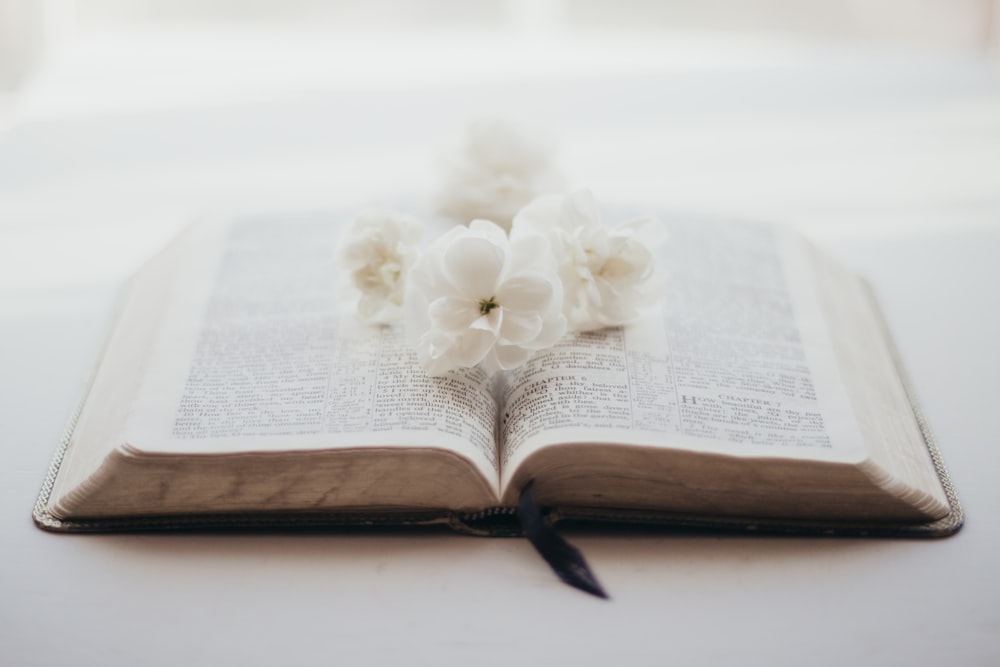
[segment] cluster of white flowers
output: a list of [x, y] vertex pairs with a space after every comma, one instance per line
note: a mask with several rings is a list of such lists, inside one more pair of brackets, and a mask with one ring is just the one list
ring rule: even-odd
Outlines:
[[457, 368], [479, 365], [489, 373], [519, 367], [535, 352], [552, 346], [568, 331], [584, 331], [625, 324], [639, 317], [640, 309], [656, 301], [664, 285], [663, 271], [657, 267], [653, 251], [664, 239], [663, 225], [655, 218], [642, 218], [610, 227], [604, 225], [594, 197], [586, 189], [563, 195], [564, 182], [553, 163], [547, 143], [506, 122], [486, 121], [470, 124], [460, 146], [448, 157], [436, 208], [459, 224], [420, 251], [424, 225], [414, 218], [388, 211], [365, 211], [355, 217], [340, 248], [339, 263], [348, 273], [351, 290], [356, 294], [359, 319], [371, 324], [405, 323], [407, 335], [427, 373], [437, 376]]
[[565, 183], [552, 158], [553, 151], [546, 141], [513, 124], [497, 120], [482, 120], [470, 124], [458, 145], [444, 157], [441, 187], [437, 195], [436, 207], [439, 212], [461, 224], [466, 224], [475, 219], [486, 219], [494, 222], [505, 230], [509, 230], [514, 216], [522, 207], [539, 195], [564, 191]]
[[594, 199], [587, 189], [567, 195], [545, 195], [534, 200], [514, 215], [509, 233], [492, 221], [477, 219], [451, 229], [420, 253], [417, 244], [419, 226], [412, 218], [386, 213], [364, 213], [354, 220], [340, 256], [360, 294], [358, 314], [368, 322], [387, 323], [400, 314], [424, 370], [438, 376], [456, 368], [480, 365], [489, 373], [519, 367], [535, 352], [552, 346], [569, 330], [581, 331], [625, 324], [639, 316], [639, 309], [656, 300], [664, 284], [663, 273], [656, 265], [653, 251], [664, 235], [661, 223], [650, 217], [606, 228]]
[[611, 228], [604, 225], [596, 202], [589, 190], [580, 190], [567, 196], [551, 195], [539, 197], [519, 212], [514, 218], [512, 234], [518, 234], [525, 230], [532, 230], [547, 237], [564, 291], [563, 311], [572, 329], [583, 331], [624, 324], [638, 318], [640, 308], [650, 305], [660, 296], [664, 285], [664, 272], [658, 268], [653, 251], [665, 241], [665, 228], [658, 219], [651, 217], [638, 218]]
[[499, 226], [487, 220], [473, 220], [468, 227], [457, 226], [434, 242], [418, 261], [409, 277], [406, 292], [405, 320], [408, 338], [415, 347], [420, 361], [429, 374], [438, 375], [459, 367], [471, 367], [480, 363], [488, 373], [517, 367], [525, 362], [532, 352], [552, 346], [566, 332], [567, 322], [562, 313], [562, 289], [545, 239], [538, 234], [508, 235]]
[[367, 210], [356, 215], [346, 232], [338, 252], [340, 265], [347, 272], [352, 290], [359, 294], [357, 312], [360, 319], [371, 324], [386, 324], [399, 320], [402, 313], [406, 275], [419, 255], [419, 243], [424, 233], [424, 225], [415, 218], [387, 211]]

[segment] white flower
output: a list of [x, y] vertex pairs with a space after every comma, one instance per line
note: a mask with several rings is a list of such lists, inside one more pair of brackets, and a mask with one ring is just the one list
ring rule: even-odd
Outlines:
[[464, 225], [474, 219], [488, 219], [509, 231], [512, 218], [519, 209], [541, 194], [563, 191], [565, 187], [563, 179], [552, 162], [551, 149], [547, 143], [526, 134], [513, 125], [498, 121], [481, 121], [468, 125], [462, 145], [445, 159], [442, 187], [438, 195], [437, 205], [438, 211]]
[[407, 285], [405, 313], [407, 336], [416, 348], [419, 360], [429, 375], [440, 375], [457, 368], [481, 365], [488, 373], [520, 366], [534, 351], [552, 346], [566, 331], [566, 321], [561, 313], [562, 291], [545, 238], [535, 234], [525, 234], [510, 240], [502, 229], [490, 221], [473, 220], [468, 227], [456, 226], [433, 243], [413, 268]]
[[423, 224], [413, 217], [385, 211], [368, 210], [357, 214], [352, 221], [340, 246], [338, 254], [341, 266], [348, 272], [353, 287], [360, 293], [357, 306], [358, 317], [367, 323], [383, 324], [398, 320], [402, 317], [404, 290], [407, 273], [419, 254], [417, 245], [424, 232]]
[[595, 200], [588, 190], [581, 190], [565, 196], [553, 195], [540, 197], [519, 212], [513, 222], [512, 234], [519, 233], [522, 229], [539, 231], [547, 235], [557, 262], [564, 290], [564, 312], [572, 329], [589, 330], [624, 324], [638, 317], [640, 308], [648, 305], [659, 299], [664, 283], [664, 273], [658, 269], [652, 250], [663, 241], [665, 233], [662, 223], [654, 218], [643, 218], [624, 223], [612, 228], [604, 226]]

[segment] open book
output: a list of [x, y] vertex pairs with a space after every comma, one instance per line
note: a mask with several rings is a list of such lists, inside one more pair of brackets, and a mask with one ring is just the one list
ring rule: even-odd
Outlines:
[[913, 534], [946, 534], [959, 528], [962, 516], [938, 454], [910, 394], [876, 307], [864, 283], [797, 236], [768, 226], [676, 221], [668, 224], [670, 238], [662, 258], [671, 280], [663, 303], [633, 326], [574, 335], [514, 371], [490, 378], [477, 368], [429, 378], [397, 328], [362, 326], [342, 302], [331, 257], [341, 228], [335, 218], [303, 216], [194, 225], [138, 272], [127, 288], [91, 385], [59, 451], [34, 514], [38, 525], [55, 530], [213, 525], [443, 523], [467, 530], [490, 529], [489, 518], [511, 515], [523, 487], [531, 480], [537, 501], [558, 517]]

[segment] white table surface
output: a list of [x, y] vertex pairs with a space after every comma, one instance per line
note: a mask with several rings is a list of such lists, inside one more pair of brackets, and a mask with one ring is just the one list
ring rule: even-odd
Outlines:
[[[1000, 370], [1000, 88], [994, 76], [968, 63], [920, 66], [837, 58], [808, 66], [641, 76], [394, 92], [346, 92], [199, 108], [26, 118], [0, 138], [0, 524], [0, 665], [551, 664], [987, 665], [1000, 663], [1000, 410], [997, 405]], [[798, 226], [872, 278], [967, 512], [967, 527], [947, 540], [806, 539], [648, 534], [583, 535], [573, 538], [614, 598], [603, 603], [560, 584], [525, 541], [438, 534], [186, 535], [55, 536], [34, 528], [29, 515], [51, 455], [102, 336], [116, 284], [173, 230], [201, 211], [322, 208], [426, 191], [429, 153], [463, 116], [483, 108], [513, 109], [526, 99], [544, 120], [560, 127], [572, 179], [617, 199], [712, 215], [773, 219]]]

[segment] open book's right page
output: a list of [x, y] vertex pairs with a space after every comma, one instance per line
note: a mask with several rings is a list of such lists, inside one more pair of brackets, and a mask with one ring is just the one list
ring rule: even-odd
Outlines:
[[669, 238], [661, 256], [670, 280], [661, 307], [629, 327], [578, 334], [533, 359], [508, 376], [501, 411], [503, 486], [510, 480], [519, 463], [544, 445], [560, 442], [608, 442], [750, 456], [774, 456], [839, 461], [861, 461], [867, 452], [845, 388], [804, 242], [798, 236], [764, 225], [677, 221], [669, 224]]

